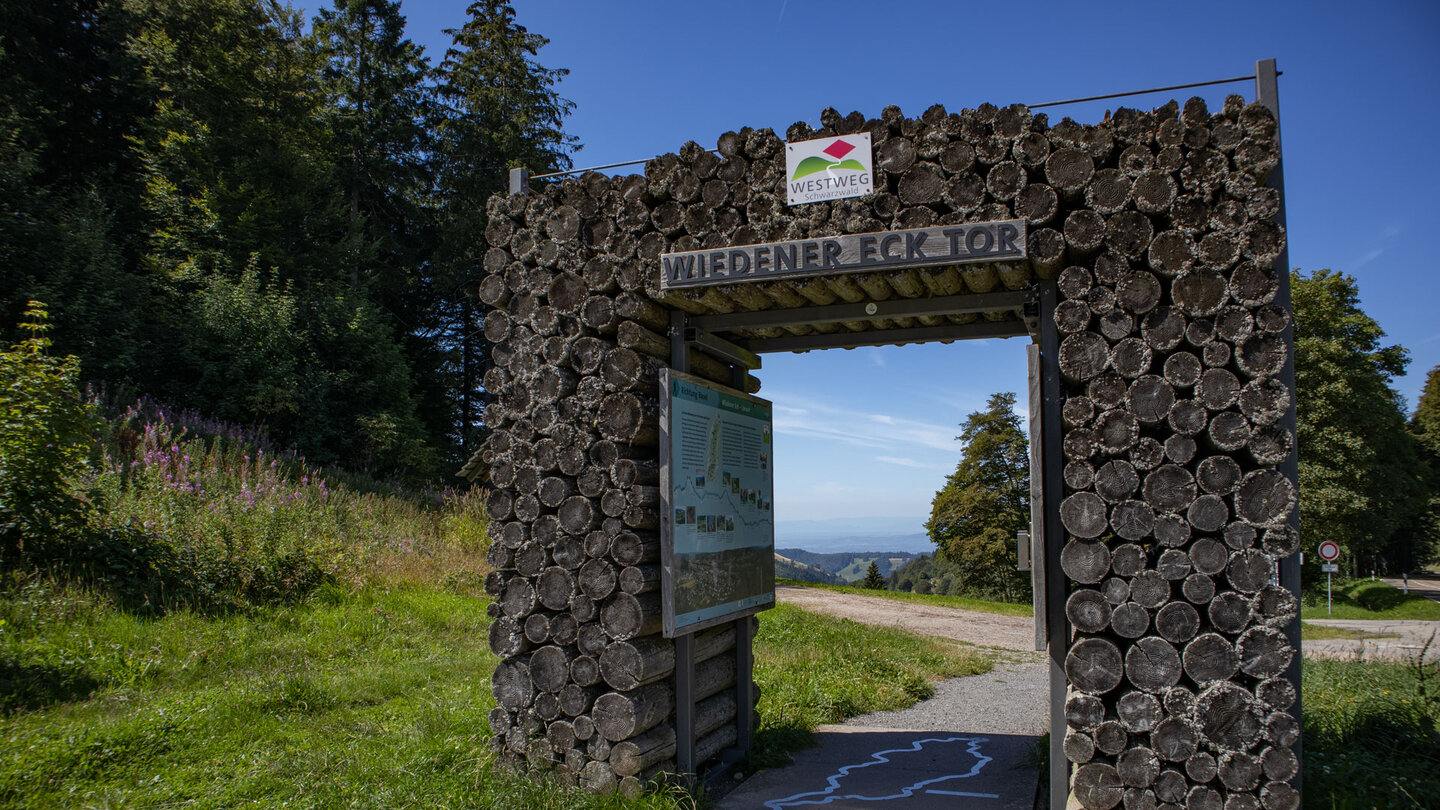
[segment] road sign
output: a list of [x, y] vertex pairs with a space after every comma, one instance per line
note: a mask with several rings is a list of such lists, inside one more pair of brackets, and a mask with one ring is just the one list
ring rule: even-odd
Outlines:
[[1321, 568], [1322, 572], [1329, 573], [1338, 573], [1338, 565], [1331, 563], [1325, 563], [1327, 564], [1322, 564]]
[[1323, 541], [1318, 548], [1318, 552], [1322, 559], [1327, 562], [1331, 562], [1337, 559], [1340, 553], [1340, 549], [1336, 543], [1332, 541]]

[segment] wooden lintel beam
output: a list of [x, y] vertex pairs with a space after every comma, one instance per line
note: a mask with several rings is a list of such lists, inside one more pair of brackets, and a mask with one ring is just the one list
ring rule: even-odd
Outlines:
[[910, 328], [791, 336], [753, 340], [746, 344], [749, 349], [758, 354], [781, 352], [798, 352], [834, 348], [847, 348], [972, 339], [1020, 337], [1028, 335], [1025, 324], [1020, 320]]
[[713, 315], [693, 316], [690, 321], [693, 326], [713, 332], [731, 332], [739, 330], [858, 321], [880, 318], [896, 318], [951, 315], [1012, 310], [1018, 310], [1024, 305], [1028, 293], [1024, 291], [1003, 292], [853, 303]]

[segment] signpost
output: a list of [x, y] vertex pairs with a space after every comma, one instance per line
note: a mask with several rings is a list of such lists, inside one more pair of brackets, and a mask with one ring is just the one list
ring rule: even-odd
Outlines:
[[1318, 548], [1318, 553], [1325, 562], [1322, 566], [1322, 570], [1327, 574], [1327, 615], [1332, 615], [1331, 580], [1333, 573], [1338, 572], [1338, 565], [1333, 564], [1334, 560], [1338, 559], [1340, 552], [1339, 546], [1334, 541], [1323, 541]]

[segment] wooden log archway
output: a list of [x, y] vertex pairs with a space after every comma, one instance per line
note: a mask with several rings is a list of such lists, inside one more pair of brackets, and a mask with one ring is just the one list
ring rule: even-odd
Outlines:
[[[494, 362], [484, 378], [490, 439], [466, 469], [490, 480], [492, 648], [503, 659], [494, 675], [493, 748], [497, 754], [602, 790], [636, 791], [651, 774], [704, 767], [746, 740], [753, 709], [746, 676], [750, 620], [705, 630], [678, 646], [661, 635], [657, 375], [682, 350], [690, 374], [755, 391], [760, 382], [673, 333], [688, 324], [758, 352], [1029, 334], [1035, 338], [1049, 457], [1037, 460], [1047, 493], [1037, 542], [1050, 547], [1043, 580], [1055, 673], [1052, 714], [1058, 800], [1100, 810], [1120, 806], [1260, 807], [1285, 810], [1298, 807], [1298, 604], [1290, 588], [1272, 583], [1278, 563], [1288, 579], [1298, 545], [1291, 316], [1288, 296], [1273, 62], [1260, 65], [1269, 104], [1231, 96], [1214, 111], [1198, 98], [1145, 111], [1121, 108], [1100, 125], [1055, 121], [1019, 105], [948, 112], [937, 105], [914, 119], [889, 106], [875, 118], [824, 111], [819, 129], [797, 122], [785, 135], [791, 140], [868, 131], [875, 145], [875, 194], [793, 207], [785, 203], [784, 141], [769, 129], [726, 132], [712, 150], [694, 143], [648, 162], [643, 174], [612, 177], [592, 172], [489, 201], [481, 289]], [[768, 242], [1019, 219], [1029, 230], [1023, 261], [893, 269], [673, 290], [661, 288], [661, 254]]]

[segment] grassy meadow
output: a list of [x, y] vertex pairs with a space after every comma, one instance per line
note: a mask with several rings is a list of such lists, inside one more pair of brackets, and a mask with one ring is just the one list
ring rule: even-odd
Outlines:
[[1433, 663], [1306, 659], [1302, 668], [1304, 723], [1303, 731], [1305, 807], [1343, 810], [1378, 808], [1412, 808], [1418, 810], [1440, 806], [1440, 667]]
[[[73, 486], [85, 504], [87, 526], [50, 551], [43, 565], [6, 568], [0, 589], [0, 808], [279, 807], [316, 808], [676, 808], [696, 805], [678, 790], [660, 787], [636, 799], [597, 795], [496, 767], [489, 750], [490, 674], [496, 662], [486, 643], [485, 522], [479, 492], [410, 492], [359, 476], [315, 467], [242, 431], [140, 402], [105, 421], [93, 460]], [[964, 645], [813, 614], [783, 605], [761, 615], [756, 651], [761, 723], [750, 767], [772, 767], [811, 742], [813, 727], [867, 711], [901, 708], [929, 696], [937, 679], [988, 672], [992, 659]], [[1440, 795], [1440, 674], [1433, 665], [1307, 660], [1304, 677], [1307, 805], [1336, 808], [1433, 806]], [[1347, 584], [1343, 604], [1373, 618], [1427, 618], [1429, 608], [1378, 583]], [[810, 586], [917, 603], [1026, 616], [1031, 607], [950, 597]]]
[[1440, 603], [1413, 593], [1408, 594], [1386, 583], [1367, 579], [1335, 581], [1331, 597], [1333, 612], [1327, 612], [1324, 590], [1305, 592], [1302, 607], [1302, 619], [1412, 620], [1440, 621]]

